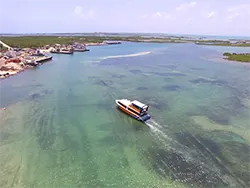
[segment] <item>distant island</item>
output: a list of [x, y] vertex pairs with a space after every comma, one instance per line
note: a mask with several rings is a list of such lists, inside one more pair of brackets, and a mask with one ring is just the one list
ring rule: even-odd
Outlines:
[[87, 45], [87, 46], [93, 44], [93, 45], [98, 44], [102, 46], [104, 41], [118, 41], [139, 42], [162, 43], [194, 43], [198, 45], [212, 45], [225, 46], [246, 47], [250, 47], [250, 40], [234, 40], [236, 39], [228, 40], [210, 40], [202, 38], [195, 38], [179, 36], [154, 37], [152, 36], [137, 36], [139, 35], [131, 36], [119, 36], [115, 35], [111, 36], [102, 36], [90, 35], [76, 36], [72, 35], [64, 36], [47, 36], [49, 35], [41, 36], [35, 36], [0, 36], [0, 40], [12, 47], [19, 48], [30, 48], [34, 47], [38, 48], [48, 45], [62, 44], [67, 45], [74, 43], [83, 43]]
[[220, 46], [224, 46], [239, 47], [250, 47], [250, 41], [248, 40], [241, 40], [236, 42], [228, 41], [212, 40], [208, 40], [210, 41], [196, 41], [196, 44], [199, 45], [207, 45]]
[[250, 62], [250, 53], [240, 53], [236, 54], [238, 53], [232, 53], [226, 52], [222, 55], [226, 57], [224, 59], [233, 61], [244, 62]]
[[[245, 47], [250, 47], [250, 40], [238, 40], [234, 39], [226, 40], [209, 40], [206, 38], [199, 37], [195, 38], [180, 36], [141, 36], [137, 35], [123, 36], [116, 35], [110, 36], [102, 34], [98, 35], [88, 35], [76, 36], [72, 34], [67, 36], [63, 35], [46, 35], [10, 36], [6, 36], [0, 35], [0, 78], [6, 78], [12, 75], [14, 75], [26, 69], [36, 67], [53, 58], [50, 54], [45, 53], [59, 54], [72, 54], [75, 52], [82, 52], [89, 51], [88, 46], [95, 46], [106, 45], [121, 44], [121, 42], [132, 42], [165, 43], [192, 43], [196, 45], [217, 45], [222, 46]], [[224, 53], [225, 59], [234, 61], [245, 62], [250, 62], [250, 54], [232, 54], [228, 53]]]

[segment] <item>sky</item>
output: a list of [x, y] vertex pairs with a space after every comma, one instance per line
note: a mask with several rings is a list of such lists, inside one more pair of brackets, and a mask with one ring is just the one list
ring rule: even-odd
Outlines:
[[0, 0], [0, 33], [62, 33], [77, 32], [81, 33], [86, 32], [131, 32], [181, 34], [221, 35], [232, 36], [250, 36], [250, 0], [158, 0]]

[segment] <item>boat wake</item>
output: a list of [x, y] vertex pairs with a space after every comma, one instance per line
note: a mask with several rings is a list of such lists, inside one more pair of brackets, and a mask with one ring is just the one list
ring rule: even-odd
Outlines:
[[131, 54], [123, 55], [109, 56], [103, 57], [100, 59], [106, 59], [119, 58], [128, 57], [132, 57], [146, 55], [152, 53], [149, 51], [145, 52], [143, 52]]
[[164, 132], [166, 132], [165, 128], [166, 129], [168, 126], [166, 125], [162, 125], [158, 123], [153, 119], [151, 119], [145, 122], [145, 124], [150, 128], [152, 132], [151, 132], [156, 138], [157, 139], [161, 141], [162, 143], [162, 144], [166, 145], [167, 144], [168, 146], [169, 141], [172, 141], [172, 138]]
[[151, 119], [145, 122], [145, 124], [150, 128], [151, 128], [152, 131], [156, 131], [161, 132], [160, 128], [162, 127], [164, 126], [162, 126], [155, 121], [156, 120]]
[[[184, 165], [189, 165], [190, 167], [195, 169], [198, 165], [205, 170], [200, 173], [209, 173], [207, 174], [212, 177], [209, 178], [217, 178], [222, 182], [226, 184], [231, 180], [236, 181], [233, 183], [237, 183], [242, 186], [242, 182], [237, 180], [237, 179], [230, 169], [224, 164], [222, 160], [213, 153], [200, 139], [193, 135], [189, 135], [189, 137], [183, 137], [187, 144], [180, 142], [174, 138], [171, 134], [169, 129], [167, 125], [162, 125], [158, 123], [155, 120], [151, 119], [145, 122], [145, 123], [151, 130], [150, 134], [156, 139], [161, 146], [164, 146], [164, 150], [169, 154], [169, 152], [173, 152], [172, 156], [178, 156], [178, 158], [182, 160], [178, 161], [177, 159], [178, 164], [175, 166]], [[164, 159], [160, 159], [161, 165], [165, 165], [166, 168], [171, 168], [171, 166], [165, 164]], [[222, 172], [223, 170], [226, 174], [222, 177]], [[177, 171], [181, 171], [181, 169], [177, 169]], [[186, 174], [182, 171], [183, 175]], [[202, 179], [202, 175], [201, 176]]]

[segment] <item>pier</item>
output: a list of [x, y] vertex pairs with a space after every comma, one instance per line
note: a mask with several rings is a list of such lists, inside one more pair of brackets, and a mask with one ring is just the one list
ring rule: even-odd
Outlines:
[[72, 48], [70, 49], [60, 48], [56, 48], [58, 49], [54, 49], [50, 51], [50, 53], [63, 54], [73, 54], [73, 52], [74, 52]]
[[37, 63], [41, 63], [47, 61], [52, 60], [52, 56], [46, 56], [38, 58], [35, 60]]

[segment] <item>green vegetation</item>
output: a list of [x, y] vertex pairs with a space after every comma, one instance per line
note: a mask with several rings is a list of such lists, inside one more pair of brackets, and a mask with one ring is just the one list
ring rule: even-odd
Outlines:
[[230, 41], [220, 40], [196, 40], [196, 42], [203, 43], [215, 43], [216, 44], [217, 43], [230, 44]]
[[203, 40], [197, 39], [199, 40], [191, 39], [186, 39], [182, 37], [175, 37], [173, 36], [165, 38], [155, 37], [130, 36], [129, 37], [115, 36], [94, 36], [88, 35], [86, 36], [20, 36], [4, 37], [0, 37], [0, 41], [1, 40], [5, 43], [11, 46], [11, 47], [22, 48], [29, 47], [27, 48], [36, 47], [42, 47], [46, 45], [63, 44], [72, 44], [73, 42], [88, 43], [100, 43], [106, 40], [119, 41], [140, 42], [163, 43], [195, 43], [198, 45], [210, 45], [229, 46], [233, 46], [250, 47], [250, 43], [237, 43], [233, 44], [228, 41], [216, 40]]
[[46, 45], [61, 44], [71, 44], [74, 42], [79, 42], [82, 40], [85, 42], [102, 42], [102, 40], [97, 40], [99, 39], [94, 40], [93, 38], [87, 38], [86, 40], [84, 36], [83, 40], [81, 37], [67, 37], [49, 36], [25, 36], [21, 37], [1, 37], [0, 40], [12, 47], [21, 48], [29, 47], [27, 48], [36, 47], [41, 47]]
[[12, 47], [21, 48], [30, 47], [28, 48], [35, 47], [41, 47], [46, 45], [61, 44], [72, 44], [73, 42], [88, 43], [100, 43], [106, 40], [119, 41], [141, 42], [145, 42], [166, 43], [175, 43], [182, 42], [181, 40], [177, 39], [175, 40], [171, 38], [153, 38], [155, 37], [149, 38], [145, 38], [138, 36], [123, 37], [115, 36], [23, 36], [21, 37], [1, 37], [0, 40]]
[[208, 45], [221, 46], [225, 46], [240, 47], [250, 47], [250, 43], [238, 43], [222, 42], [217, 41], [215, 42], [209, 42], [205, 41], [207, 42], [203, 41], [202, 42], [200, 41], [196, 41], [196, 44], [199, 45]]
[[226, 52], [222, 55], [227, 57], [225, 59], [233, 61], [246, 62], [250, 62], [250, 53], [239, 53], [241, 54], [232, 53], [232, 54], [228, 52]]
[[230, 56], [232, 54], [228, 52], [226, 52], [222, 55], [225, 56]]

